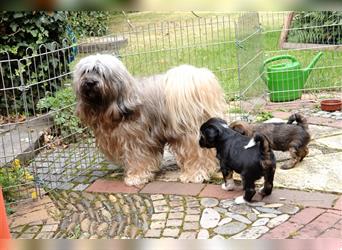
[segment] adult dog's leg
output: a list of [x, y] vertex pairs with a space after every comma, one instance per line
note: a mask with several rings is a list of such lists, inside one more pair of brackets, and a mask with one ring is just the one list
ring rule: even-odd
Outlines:
[[144, 148], [139, 150], [139, 152], [128, 152], [124, 163], [125, 168], [126, 172], [125, 178], [124, 180], [126, 184], [131, 186], [133, 185], [137, 186], [148, 182], [153, 180], [155, 172], [159, 169], [162, 159], [162, 155], [163, 155], [161, 151], [155, 151]]
[[197, 136], [187, 136], [171, 143], [170, 144], [171, 149], [174, 153], [178, 164], [181, 163], [180, 167], [182, 171], [180, 178], [181, 181], [185, 183], [191, 182], [196, 183], [201, 183], [205, 180], [209, 180], [211, 174], [217, 169], [218, 163], [214, 150], [208, 149], [203, 149], [199, 146]]

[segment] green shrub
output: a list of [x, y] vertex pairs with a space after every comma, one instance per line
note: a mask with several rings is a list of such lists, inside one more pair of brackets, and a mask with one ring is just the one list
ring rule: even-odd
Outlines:
[[12, 167], [4, 167], [0, 168], [0, 186], [2, 187], [3, 191], [4, 198], [6, 202], [11, 202], [15, 201], [18, 197], [18, 186], [25, 184], [29, 182], [33, 181], [34, 177], [23, 167], [21, 165], [20, 161], [16, 158], [12, 163]]
[[273, 114], [271, 112], [265, 111], [261, 111], [263, 112], [258, 113], [256, 117], [256, 121], [259, 122], [263, 122], [268, 120], [272, 118], [273, 118]]
[[92, 36], [102, 36], [106, 34], [108, 29], [108, 25], [110, 16], [110, 11], [68, 11], [68, 20], [70, 24], [73, 31], [77, 37]]
[[304, 11], [300, 12], [294, 14], [293, 20], [291, 24], [291, 29], [288, 35], [288, 42], [303, 43], [326, 44], [332, 44], [336, 45], [342, 43], [342, 11]]
[[50, 93], [46, 93], [48, 94], [37, 103], [37, 108], [45, 112], [49, 110], [52, 114], [54, 119], [54, 124], [58, 127], [63, 138], [67, 137], [71, 135], [81, 133], [83, 130], [80, 124], [79, 120], [74, 114], [74, 105], [76, 102], [76, 98], [71, 88], [65, 88], [58, 91], [53, 95]]
[[[46, 91], [55, 92], [61, 85], [62, 80], [60, 76], [69, 72], [68, 62], [70, 61], [71, 49], [55, 51], [66, 37], [67, 17], [66, 12], [62, 11], [53, 12], [33, 11], [2, 11], [0, 14], [0, 62], [1, 69], [0, 74], [0, 112], [7, 115], [11, 114], [28, 112], [33, 114], [37, 101], [44, 96]], [[43, 54], [40, 56], [36, 55]]]

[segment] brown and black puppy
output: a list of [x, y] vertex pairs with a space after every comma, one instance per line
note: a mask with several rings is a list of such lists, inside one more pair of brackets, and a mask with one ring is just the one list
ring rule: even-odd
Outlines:
[[[223, 189], [228, 190], [232, 190], [234, 187], [234, 183], [232, 178], [233, 170], [241, 175], [244, 192], [243, 199], [250, 202], [255, 193], [255, 181], [259, 179], [263, 176], [265, 181], [264, 186], [259, 193], [264, 196], [271, 194], [273, 187], [273, 181], [276, 165], [276, 160], [268, 141], [264, 135], [257, 133], [253, 137], [256, 143], [257, 144], [247, 149], [246, 146], [251, 139], [229, 128], [227, 124], [224, 120], [217, 118], [211, 118], [208, 121], [201, 125], [200, 132], [201, 135], [199, 143], [202, 148], [215, 148], [217, 153], [217, 157], [220, 162], [220, 168], [225, 182], [222, 186]], [[236, 202], [240, 203], [243, 201], [240, 197]]]
[[[233, 122], [229, 125], [230, 128], [246, 136], [251, 137], [256, 133], [261, 133], [265, 135], [268, 139], [273, 150], [282, 151], [289, 151], [292, 158], [289, 163], [285, 164], [280, 167], [283, 169], [289, 169], [294, 167], [298, 162], [302, 161], [305, 156], [309, 153], [308, 146], [307, 146], [310, 141], [310, 134], [309, 134], [307, 121], [300, 113], [295, 113], [290, 116], [287, 123], [270, 123], [250, 124], [246, 122], [241, 121], [237, 121]], [[295, 120], [298, 124], [292, 124]]]

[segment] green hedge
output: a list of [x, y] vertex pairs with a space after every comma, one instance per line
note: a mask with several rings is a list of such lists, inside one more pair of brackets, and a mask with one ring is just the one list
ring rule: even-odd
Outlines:
[[[55, 43], [61, 44], [66, 35], [66, 28], [68, 24], [67, 15], [65, 11], [50, 12], [36, 11], [20, 11], [12, 12], [3, 10], [0, 14], [0, 61], [5, 60], [1, 63], [0, 79], [1, 83], [0, 88], [0, 113], [5, 114], [22, 113], [26, 111], [33, 114], [37, 101], [44, 96], [46, 91], [55, 92], [61, 85], [63, 80], [57, 76], [69, 71], [68, 61], [70, 61], [71, 50], [63, 50], [49, 54], [59, 46]], [[19, 61], [14, 59], [21, 59], [28, 56], [32, 57]], [[48, 53], [38, 57], [34, 55]], [[25, 102], [27, 105], [27, 110], [25, 107]], [[45, 80], [55, 78], [49, 81]], [[8, 61], [9, 58], [14, 60]], [[34, 84], [39, 82], [41, 84]], [[23, 80], [24, 88], [22, 85]]]
[[[92, 36], [100, 36], [106, 34], [110, 15], [116, 12], [102, 11], [57, 11], [53, 12], [35, 11], [2, 11], [0, 14], [0, 62], [1, 69], [0, 74], [0, 112], [7, 115], [19, 113], [25, 113], [34, 114], [36, 105], [39, 99], [44, 98], [46, 93], [53, 94], [62, 86], [64, 80], [61, 75], [69, 73], [69, 62], [73, 60], [77, 52], [75, 48], [71, 48], [54, 51], [61, 46], [69, 46], [76, 42], [75, 37]], [[22, 85], [23, 80], [24, 88]]]
[[109, 11], [68, 11], [68, 20], [70, 24], [73, 31], [77, 37], [92, 36], [102, 36], [107, 33], [110, 16], [113, 13]]
[[291, 30], [288, 36], [288, 42], [301, 43], [328, 44], [338, 45], [342, 43], [342, 11], [304, 11], [295, 13], [293, 20], [291, 24]]

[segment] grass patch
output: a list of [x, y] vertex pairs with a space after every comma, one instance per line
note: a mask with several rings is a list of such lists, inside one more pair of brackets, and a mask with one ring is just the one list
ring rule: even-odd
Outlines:
[[[259, 76], [259, 69], [264, 59], [283, 54], [290, 54], [295, 56], [304, 68], [309, 64], [318, 51], [310, 50], [280, 50], [278, 45], [283, 21], [284, 13], [259, 13], [260, 20], [264, 31], [261, 35], [261, 39], [252, 37], [243, 42], [242, 47], [236, 46], [235, 35], [235, 22], [241, 13], [201, 12], [195, 12], [202, 18], [197, 18], [190, 12], [136, 12], [127, 14], [131, 27], [123, 15], [116, 15], [111, 18], [110, 33], [121, 35], [128, 39], [128, 45], [119, 51], [119, 55], [131, 73], [136, 76], [148, 76], [164, 72], [172, 67], [182, 64], [190, 64], [200, 67], [206, 67], [213, 71], [218, 78], [227, 96], [240, 90], [246, 90], [243, 94], [248, 98], [261, 95], [267, 88], [261, 79], [255, 81]], [[322, 88], [331, 89], [341, 88], [341, 68], [335, 66], [338, 62], [342, 63], [342, 56], [340, 51], [325, 51], [315, 67], [305, 85], [305, 89], [311, 91], [321, 91]], [[240, 74], [240, 83], [238, 72], [238, 53], [240, 58], [240, 67], [247, 64]], [[263, 51], [259, 57], [254, 58], [261, 47]], [[86, 54], [80, 54], [75, 63]], [[249, 86], [254, 80], [255, 84], [248, 90]]]

